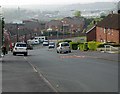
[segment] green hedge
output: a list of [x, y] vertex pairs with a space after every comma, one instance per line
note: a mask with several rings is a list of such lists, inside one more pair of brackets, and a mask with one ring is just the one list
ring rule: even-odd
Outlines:
[[88, 49], [88, 44], [86, 43], [80, 43], [79, 46], [79, 50], [83, 51], [87, 51]]
[[96, 42], [92, 41], [93, 42], [88, 42], [88, 46], [89, 50], [96, 50], [97, 49]]
[[77, 50], [78, 48], [79, 43], [75, 42], [70, 42], [70, 46], [72, 50]]
[[88, 41], [88, 46], [89, 50], [93, 50], [93, 51], [97, 50], [98, 47], [102, 47], [104, 45], [100, 42], [90, 41], [89, 43]]

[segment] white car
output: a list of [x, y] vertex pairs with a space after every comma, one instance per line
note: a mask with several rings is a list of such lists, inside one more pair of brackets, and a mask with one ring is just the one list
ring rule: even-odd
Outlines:
[[57, 47], [57, 53], [67, 53], [65, 52], [70, 53], [71, 51], [70, 46], [68, 42], [62, 42], [58, 44]]
[[22, 42], [17, 42], [14, 47], [13, 50], [13, 55], [20, 54], [24, 54], [24, 56], [27, 56], [28, 55], [27, 44]]
[[48, 40], [44, 40], [43, 45], [44, 46], [48, 46], [49, 45], [49, 41]]
[[50, 49], [51, 48], [55, 48], [55, 43], [53, 42], [49, 42], [49, 44], [48, 48]]

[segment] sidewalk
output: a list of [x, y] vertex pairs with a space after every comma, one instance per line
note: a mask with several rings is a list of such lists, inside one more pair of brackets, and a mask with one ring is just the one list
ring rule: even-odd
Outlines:
[[3, 59], [2, 68], [2, 85], [3, 89], [2, 87], [3, 92], [54, 92], [52, 88], [41, 78], [37, 72], [35, 72], [28, 62], [24, 59], [24, 56], [14, 56], [10, 53], [6, 55], [5, 55]]

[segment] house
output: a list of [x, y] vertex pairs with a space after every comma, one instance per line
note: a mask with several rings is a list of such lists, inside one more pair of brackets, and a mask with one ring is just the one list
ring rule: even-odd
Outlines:
[[59, 30], [59, 32], [62, 27], [62, 22], [58, 20], [52, 20], [48, 22], [47, 22], [45, 26], [45, 28], [46, 30], [50, 28], [53, 30], [51, 31], [54, 31]]
[[60, 20], [51, 20], [50, 22], [46, 23], [46, 29], [51, 28], [54, 32], [56, 29], [56, 27], [59, 31], [63, 32], [61, 31], [68, 32], [75, 32], [82, 31], [85, 24], [84, 18], [74, 17], [66, 17]]
[[86, 32], [87, 36], [87, 41], [96, 41], [96, 25], [94, 25], [91, 29]]
[[87, 41], [94, 41], [92, 40], [99, 42], [106, 42], [104, 43], [109, 42], [113, 42], [118, 44], [119, 42], [120, 44], [120, 24], [118, 24], [118, 19], [120, 16], [120, 14], [109, 14], [109, 15], [102, 20], [103, 21], [98, 22], [96, 26], [92, 28], [88, 31], [86, 32], [87, 36]]

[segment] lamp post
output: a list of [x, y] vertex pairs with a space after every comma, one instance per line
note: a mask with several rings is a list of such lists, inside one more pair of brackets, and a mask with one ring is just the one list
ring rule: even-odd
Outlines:
[[19, 40], [19, 28], [17, 23], [16, 23], [17, 35], [17, 43]]
[[2, 46], [4, 43], [4, 24], [5, 26], [4, 18], [2, 16]]
[[58, 27], [56, 27], [56, 29], [57, 35], [56, 33], [57, 37], [57, 42], [59, 37], [58, 31]]
[[63, 29], [62, 27], [63, 31], [63, 40], [64, 38], [65, 29], [64, 28], [66, 21], [62, 21], [62, 25]]
[[48, 39], [50, 39], [50, 31], [52, 31], [52, 28], [48, 28], [47, 30], [48, 34]]

